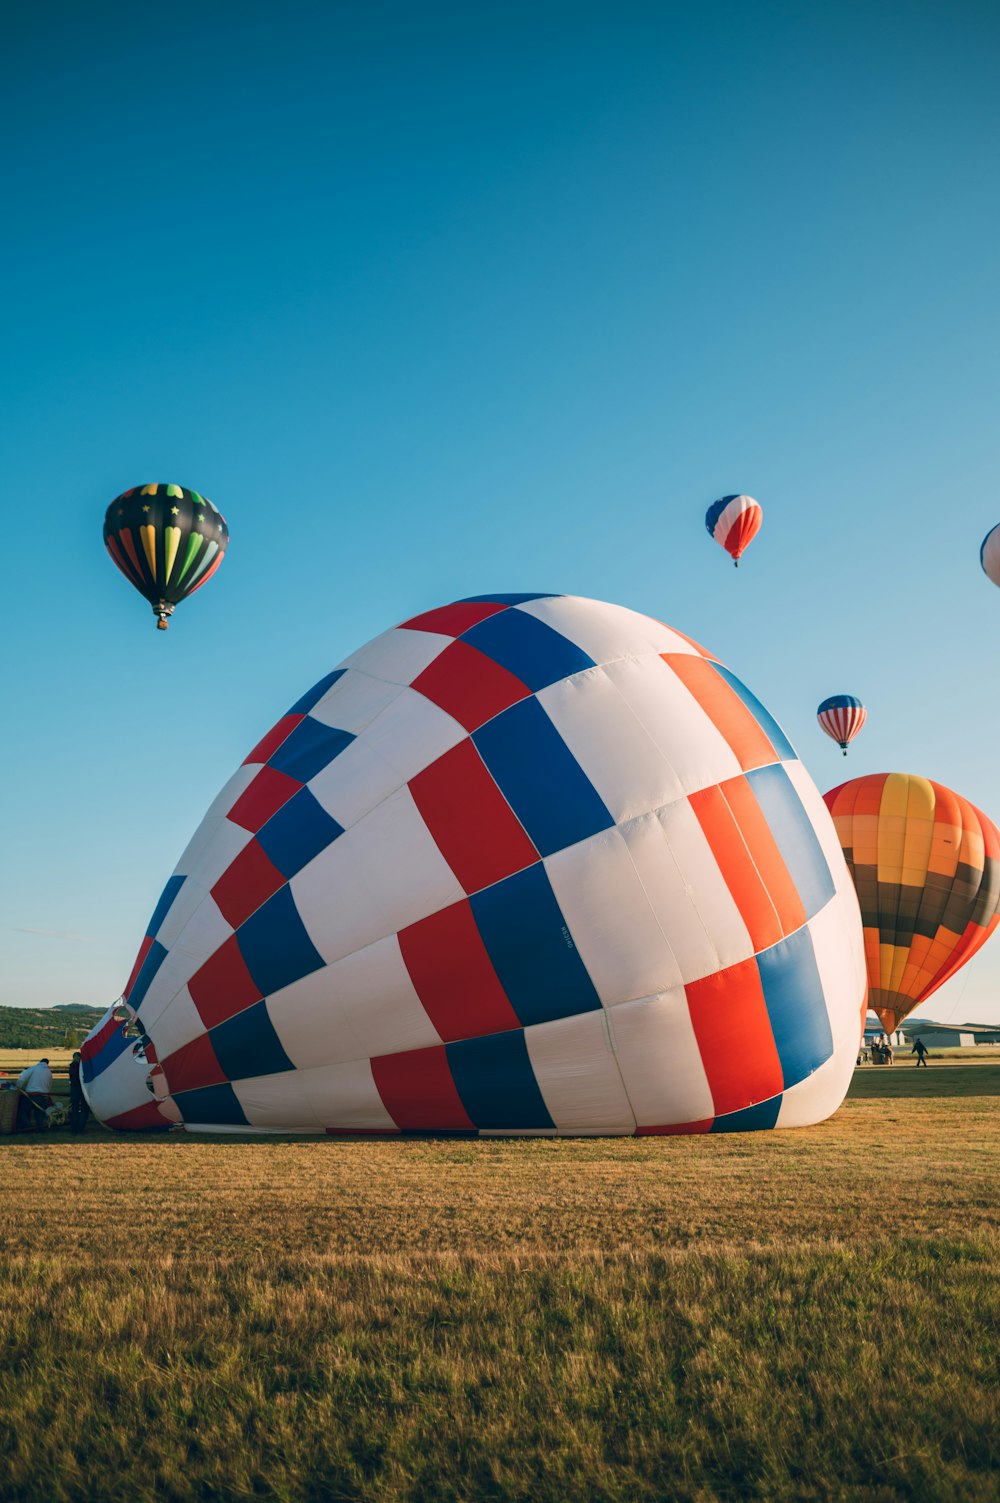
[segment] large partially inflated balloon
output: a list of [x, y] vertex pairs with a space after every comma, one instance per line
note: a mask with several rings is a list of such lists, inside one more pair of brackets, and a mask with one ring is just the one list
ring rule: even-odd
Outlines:
[[754, 498], [744, 495], [727, 495], [714, 502], [707, 511], [705, 521], [708, 534], [729, 553], [737, 567], [743, 552], [758, 533], [762, 524], [762, 507]]
[[825, 794], [857, 890], [862, 914], [872, 1007], [890, 1031], [974, 955], [1000, 922], [1000, 834], [993, 822], [967, 800], [938, 783], [914, 775], [880, 773], [850, 781]]
[[104, 522], [104, 543], [117, 568], [152, 606], [159, 629], [167, 630], [168, 620], [176, 605], [207, 583], [222, 563], [229, 537], [226, 521], [216, 507], [198, 493], [174, 484], [152, 484], [127, 490], [109, 505]]
[[866, 989], [858, 905], [827, 809], [778, 725], [735, 675], [678, 632], [626, 609], [570, 596], [488, 595], [429, 611], [376, 638], [305, 693], [262, 739], [212, 805], [156, 905], [119, 1013], [110, 1013], [85, 1046], [84, 1081], [95, 1115], [120, 1127], [177, 1122], [204, 1129], [381, 1133], [407, 1130], [611, 1134], [791, 1126], [821, 1120], [840, 1104], [853, 1068]]

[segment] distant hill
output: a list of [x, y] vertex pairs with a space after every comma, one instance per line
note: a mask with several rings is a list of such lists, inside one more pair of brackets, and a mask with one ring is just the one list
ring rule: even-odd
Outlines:
[[75, 1048], [82, 1041], [101, 1017], [105, 1009], [71, 1005], [42, 1009], [7, 1007], [0, 1007], [0, 1048]]

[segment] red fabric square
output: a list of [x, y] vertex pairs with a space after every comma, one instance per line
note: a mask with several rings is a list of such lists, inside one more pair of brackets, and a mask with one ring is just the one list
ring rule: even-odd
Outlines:
[[244, 760], [244, 765], [256, 763], [265, 764], [278, 747], [285, 741], [292, 730], [306, 717], [302, 714], [290, 714], [281, 718], [257, 744]]
[[467, 901], [459, 902], [399, 932], [398, 939], [406, 968], [423, 1005], [440, 1036], [446, 1041], [485, 1035], [521, 1026], [491, 963]]
[[262, 996], [252, 979], [240, 952], [236, 937], [232, 935], [202, 966], [189, 981], [188, 988], [203, 1022], [210, 1028], [261, 1000]]
[[766, 1007], [756, 960], [751, 958], [725, 970], [685, 986], [685, 995], [717, 1116], [745, 1108], [779, 1094], [784, 1088], [783, 1074]]
[[208, 1033], [206, 1032], [173, 1052], [163, 1063], [163, 1069], [171, 1093], [217, 1084], [224, 1083], [227, 1077], [216, 1056]]
[[457, 637], [479, 622], [508, 608], [507, 604], [496, 602], [475, 602], [469, 601], [450, 604], [421, 614], [400, 624], [405, 628], [424, 631]]
[[371, 1068], [376, 1085], [386, 1109], [401, 1130], [474, 1130], [474, 1125], [464, 1109], [448, 1065], [445, 1046], [432, 1047], [371, 1059]]
[[122, 1130], [167, 1130], [171, 1124], [160, 1112], [155, 1102], [151, 1101], [107, 1119], [104, 1126]]
[[418, 809], [439, 850], [468, 894], [474, 893], [538, 861], [538, 854], [472, 743], [468, 738], [455, 746], [412, 779], [408, 785]]
[[303, 785], [298, 781], [275, 769], [265, 766], [260, 770], [229, 811], [227, 817], [232, 822], [254, 833], [258, 832], [272, 815], [288, 801]]
[[227, 922], [235, 929], [283, 885], [285, 878], [269, 859], [257, 840], [253, 839], [237, 856], [211, 889], [211, 893]]
[[473, 731], [511, 705], [529, 696], [532, 691], [512, 673], [466, 642], [456, 641], [443, 650], [438, 656], [413, 682], [412, 687], [455, 718], [469, 731]]
[[700, 1134], [709, 1132], [715, 1121], [715, 1117], [702, 1120], [664, 1126], [641, 1126], [636, 1129], [636, 1136], [655, 1135], [689, 1135]]

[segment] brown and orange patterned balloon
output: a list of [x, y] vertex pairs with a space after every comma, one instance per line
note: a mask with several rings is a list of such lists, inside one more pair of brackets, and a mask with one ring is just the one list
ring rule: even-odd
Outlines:
[[978, 951], [1000, 922], [1000, 831], [987, 816], [958, 794], [926, 778], [902, 773], [878, 773], [846, 782], [825, 795], [858, 894], [863, 924], [871, 1006], [890, 1032]]

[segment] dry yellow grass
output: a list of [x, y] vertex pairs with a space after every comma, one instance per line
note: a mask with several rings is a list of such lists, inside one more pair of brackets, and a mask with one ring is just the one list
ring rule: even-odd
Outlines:
[[1000, 1067], [940, 1064], [931, 1070], [859, 1071], [853, 1096], [831, 1122], [803, 1132], [692, 1139], [365, 1142], [36, 1136], [0, 1148], [0, 1192], [7, 1208], [0, 1315], [8, 1355], [0, 1381], [0, 1436], [10, 1460], [6, 1497], [37, 1500], [174, 1498], [513, 1499], [786, 1499], [960, 1499], [988, 1503], [997, 1498], [996, 1284]]

